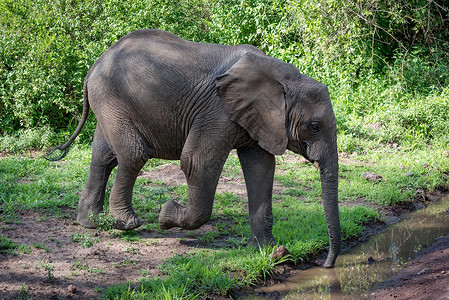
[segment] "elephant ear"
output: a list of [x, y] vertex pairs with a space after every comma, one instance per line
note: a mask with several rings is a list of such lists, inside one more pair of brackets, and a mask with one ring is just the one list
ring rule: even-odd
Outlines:
[[218, 94], [223, 101], [226, 109], [231, 119], [245, 129], [250, 135], [263, 148], [274, 155], [280, 155], [285, 152], [287, 145], [287, 135], [285, 123], [285, 88], [275, 77], [280, 65], [280, 61], [262, 54], [247, 53], [228, 70], [222, 75], [217, 77], [216, 84]]

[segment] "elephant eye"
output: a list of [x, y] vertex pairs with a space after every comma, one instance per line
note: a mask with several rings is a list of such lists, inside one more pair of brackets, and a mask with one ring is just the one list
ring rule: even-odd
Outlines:
[[311, 130], [309, 131], [315, 134], [319, 132], [321, 130], [321, 126], [319, 122], [312, 122], [308, 125], [308, 129]]

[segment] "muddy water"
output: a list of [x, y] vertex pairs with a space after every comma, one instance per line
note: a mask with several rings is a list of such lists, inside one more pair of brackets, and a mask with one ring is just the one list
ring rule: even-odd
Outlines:
[[418, 255], [421, 251], [435, 242], [438, 237], [449, 235], [449, 215], [445, 212], [449, 205], [449, 197], [446, 197], [430, 205], [426, 208], [406, 215], [401, 221], [388, 227], [384, 232], [372, 237], [365, 243], [346, 251], [342, 252], [338, 258], [334, 269], [313, 268], [300, 272], [281, 284], [260, 288], [255, 292], [260, 292], [263, 296], [252, 296], [244, 299], [266, 299], [267, 295], [276, 297], [280, 293], [282, 299], [363, 299], [369, 297], [371, 289], [377, 284], [387, 279], [406, 266], [407, 262]]

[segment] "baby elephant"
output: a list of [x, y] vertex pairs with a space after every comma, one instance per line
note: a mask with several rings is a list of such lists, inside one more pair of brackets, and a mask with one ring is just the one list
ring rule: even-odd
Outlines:
[[324, 267], [332, 267], [340, 249], [341, 237], [338, 207], [338, 162], [336, 132], [336, 121], [327, 87], [313, 79], [303, 75], [292, 65], [266, 55], [251, 45], [230, 46], [190, 42], [164, 31], [147, 29], [132, 32], [111, 46], [93, 65], [85, 78], [83, 112], [79, 125], [70, 140], [57, 148], [66, 152], [84, 125], [90, 107], [96, 116], [97, 124], [92, 146], [92, 157], [88, 179], [79, 201], [77, 221], [84, 227], [95, 228], [94, 224], [88, 217], [90, 213], [97, 214], [103, 210], [106, 185], [111, 171], [118, 166], [114, 184], [109, 197], [109, 213], [117, 220], [116, 227], [123, 230], [136, 228], [143, 224], [131, 207], [133, 186], [140, 170], [151, 157], [180, 161], [188, 183], [188, 202], [185, 206], [170, 199], [160, 211], [159, 224], [162, 229], [177, 227], [194, 230], [207, 222], [211, 215], [215, 191], [224, 164], [231, 150], [236, 148], [243, 171], [248, 194], [249, 216], [252, 233], [250, 244], [275, 244], [272, 232], [272, 191], [275, 168], [275, 155], [281, 155], [288, 149], [303, 156], [320, 168], [323, 201], [331, 247]]

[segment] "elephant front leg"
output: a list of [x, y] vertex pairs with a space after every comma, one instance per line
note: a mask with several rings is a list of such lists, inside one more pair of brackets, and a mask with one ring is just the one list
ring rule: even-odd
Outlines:
[[161, 229], [169, 229], [174, 227], [178, 227], [190, 230], [193, 230], [198, 228], [207, 222], [210, 218], [212, 211], [215, 193], [222, 167], [224, 163], [217, 162], [217, 165], [205, 167], [195, 167], [195, 171], [187, 177], [188, 191], [188, 201], [187, 205], [171, 200], [167, 201], [161, 210], [159, 217], [159, 224]]
[[272, 234], [273, 217], [272, 212], [272, 194], [275, 166], [275, 156], [258, 146], [238, 150], [238, 154], [244, 175], [248, 194], [249, 219], [251, 227], [252, 235], [248, 244], [254, 246], [271, 245], [275, 245], [276, 241]]
[[186, 229], [193, 230], [198, 228], [209, 220], [212, 212], [214, 197], [220, 174], [227, 157], [231, 149], [226, 142], [226, 138], [225, 134], [215, 134], [214, 136], [219, 137], [221, 141], [212, 141], [207, 133], [192, 131], [187, 140], [181, 156], [181, 168], [186, 176], [188, 187], [188, 201], [187, 205], [171, 200], [167, 201], [161, 210], [159, 217], [159, 224], [161, 229], [169, 229], [175, 227], [180, 227]]

